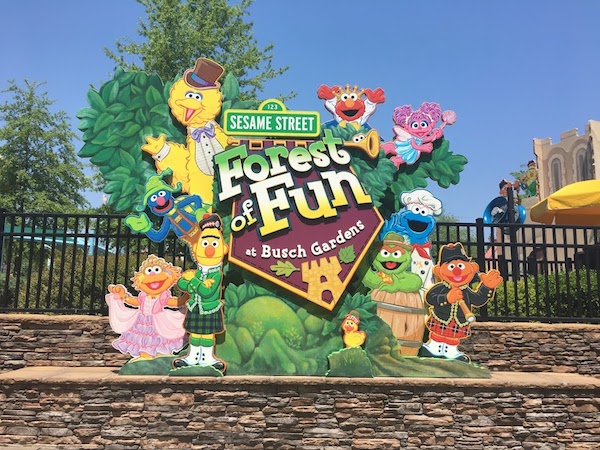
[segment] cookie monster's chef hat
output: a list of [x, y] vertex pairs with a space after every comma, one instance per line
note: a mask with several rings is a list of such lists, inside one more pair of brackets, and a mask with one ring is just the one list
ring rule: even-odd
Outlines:
[[217, 80], [224, 74], [224, 68], [214, 61], [207, 58], [197, 58], [194, 69], [187, 69], [184, 74], [184, 79], [187, 84], [192, 87], [198, 89], [216, 88], [221, 87]]
[[442, 212], [442, 202], [431, 194], [429, 191], [422, 189], [418, 189], [410, 192], [406, 192], [401, 195], [401, 201], [408, 209], [412, 205], [417, 205], [425, 208], [425, 210], [430, 212], [430, 215], [439, 216]]

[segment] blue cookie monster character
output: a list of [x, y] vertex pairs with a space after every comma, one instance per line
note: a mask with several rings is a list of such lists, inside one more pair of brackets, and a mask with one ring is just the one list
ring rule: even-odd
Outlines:
[[426, 245], [429, 241], [429, 236], [435, 227], [436, 221], [435, 216], [439, 216], [442, 211], [442, 203], [428, 191], [423, 189], [418, 189], [413, 191], [403, 193], [400, 198], [401, 202], [405, 205], [405, 209], [395, 213], [386, 221], [380, 233], [380, 238], [382, 241], [389, 232], [393, 232], [405, 236], [408, 241], [413, 247]]

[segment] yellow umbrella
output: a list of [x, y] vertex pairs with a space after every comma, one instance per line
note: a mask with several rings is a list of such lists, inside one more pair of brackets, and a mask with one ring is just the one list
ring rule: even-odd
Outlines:
[[589, 180], [570, 184], [560, 189], [532, 207], [530, 211], [530, 218], [536, 222], [551, 224], [553, 221], [557, 224], [570, 225], [600, 225], [600, 180]]

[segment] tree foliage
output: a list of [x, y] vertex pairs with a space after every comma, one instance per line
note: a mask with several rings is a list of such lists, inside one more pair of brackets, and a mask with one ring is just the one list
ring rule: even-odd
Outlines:
[[79, 152], [79, 157], [90, 158], [91, 163], [98, 167], [105, 182], [104, 191], [110, 195], [108, 205], [117, 211], [127, 211], [132, 209], [143, 195], [146, 178], [155, 173], [154, 165], [150, 157], [141, 151], [141, 145], [146, 142], [145, 136], [165, 134], [170, 141], [185, 142], [185, 134], [171, 122], [167, 101], [172, 83], [168, 82], [164, 85], [157, 75], [148, 75], [143, 72], [127, 72], [117, 68], [114, 78], [103, 85], [98, 91], [91, 89], [86, 93], [89, 106], [78, 111], [77, 117], [81, 119], [78, 126], [83, 133], [84, 145]]
[[242, 0], [234, 5], [229, 5], [226, 0], [137, 0], [145, 9], [146, 17], [140, 19], [137, 32], [140, 39], [134, 40], [127, 38], [116, 41], [116, 52], [105, 48], [105, 53], [122, 67], [129, 70], [144, 70], [149, 73], [155, 73], [164, 80], [173, 80], [183, 70], [194, 66], [196, 59], [201, 56], [213, 59], [223, 65], [227, 73], [233, 74], [244, 88], [241, 97], [255, 99], [263, 88], [265, 82], [278, 76], [286, 71], [287, 67], [277, 68], [273, 66], [273, 45], [269, 44], [261, 48], [253, 35], [253, 23], [245, 20], [253, 0]]
[[[364, 153], [359, 151], [352, 151], [352, 167], [361, 182], [372, 197], [374, 203], [379, 209], [384, 218], [389, 218], [391, 214], [401, 209], [400, 197], [402, 193], [428, 187], [428, 179], [437, 183], [440, 187], [445, 188], [459, 183], [460, 175], [468, 161], [464, 156], [451, 152], [449, 140], [442, 138], [434, 142], [434, 147], [432, 153], [423, 153], [417, 162], [411, 165], [402, 164], [398, 169], [381, 149], [377, 158], [373, 159], [366, 157]], [[357, 130], [351, 127], [342, 127], [338, 125], [329, 128], [334, 136], [345, 142], [351, 141], [354, 134], [366, 134], [369, 129], [363, 128]]]
[[[141, 145], [146, 142], [146, 136], [157, 136], [163, 133], [169, 142], [186, 143], [186, 130], [171, 116], [168, 102], [172, 81], [163, 82], [156, 74], [148, 75], [144, 72], [132, 72], [117, 68], [113, 78], [101, 86], [99, 90], [90, 89], [87, 94], [88, 107], [80, 109], [76, 115], [80, 120], [78, 127], [83, 133], [83, 140], [85, 144], [78, 153], [81, 158], [90, 158], [90, 162], [99, 169], [99, 182], [105, 193], [109, 195], [108, 206], [113, 212], [131, 211], [143, 196], [147, 178], [156, 173], [153, 160], [149, 155], [141, 150]], [[239, 99], [240, 89], [237, 81], [232, 74], [226, 74], [221, 89], [223, 100], [221, 115], [229, 108], [244, 109], [258, 107], [257, 101]]]
[[65, 111], [61, 111], [54, 113], [49, 109], [54, 102], [48, 98], [47, 92], [39, 90], [43, 83], [32, 82], [25, 80], [23, 86], [19, 86], [15, 81], [10, 81], [8, 88], [1, 92], [8, 94], [10, 98], [0, 105], [0, 122], [4, 122], [0, 130], [0, 206], [10, 211], [27, 212], [72, 212], [89, 205], [81, 191], [90, 187], [92, 182], [84, 175], [82, 164], [77, 160], [73, 140], [77, 136], [71, 131]]

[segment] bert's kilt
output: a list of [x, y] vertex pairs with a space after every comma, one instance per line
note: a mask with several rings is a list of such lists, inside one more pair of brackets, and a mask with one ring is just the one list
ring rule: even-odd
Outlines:
[[187, 311], [184, 323], [184, 329], [188, 332], [194, 334], [218, 334], [224, 331], [223, 309], [222, 304], [217, 311], [207, 314], [201, 314], [198, 305], [192, 309]]

